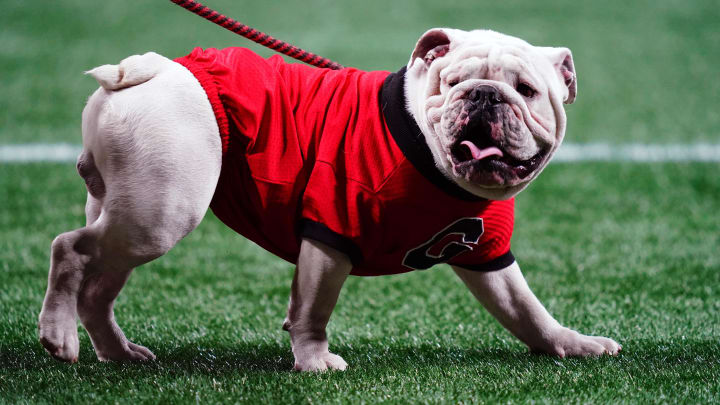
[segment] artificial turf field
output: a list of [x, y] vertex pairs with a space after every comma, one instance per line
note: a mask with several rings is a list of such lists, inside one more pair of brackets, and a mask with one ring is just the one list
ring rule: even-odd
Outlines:
[[[50, 241], [59, 233], [83, 225], [84, 186], [71, 163], [0, 164], [0, 402], [121, 403], [258, 402], [273, 403], [381, 402], [696, 403], [720, 402], [720, 180], [718, 163], [671, 163], [585, 162], [551, 164], [537, 181], [518, 197], [513, 249], [536, 295], [561, 322], [584, 333], [611, 336], [624, 346], [617, 358], [562, 359], [531, 355], [481, 308], [448, 267], [390, 277], [348, 279], [330, 324], [331, 348], [351, 364], [346, 373], [294, 374], [288, 336], [281, 329], [293, 268], [225, 228], [212, 214], [168, 255], [137, 270], [117, 301], [117, 319], [129, 338], [152, 349], [159, 359], [149, 364], [108, 364], [97, 362], [86, 334], [81, 332], [80, 363], [66, 366], [51, 359], [36, 340], [36, 321], [45, 289]], [[350, 3], [315, 0], [287, 5], [213, 0], [206, 3], [247, 23], [350, 66], [395, 70], [405, 62], [416, 38], [429, 26], [490, 27], [541, 44], [570, 46], [579, 74], [578, 101], [568, 108], [568, 142], [645, 143], [719, 142], [720, 127], [718, 67], [720, 63], [720, 12], [713, 1], [574, 2], [380, 1]], [[166, 2], [35, 2], [0, 0], [0, 143], [79, 142], [79, 116], [85, 99], [97, 85], [79, 73], [101, 63], [115, 63], [127, 55], [152, 50], [177, 57], [195, 45], [222, 47], [249, 43]]]

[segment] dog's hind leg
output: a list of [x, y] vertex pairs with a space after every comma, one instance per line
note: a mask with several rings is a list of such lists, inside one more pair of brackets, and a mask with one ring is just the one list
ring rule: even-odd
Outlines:
[[54, 357], [71, 362], [76, 362], [79, 348], [77, 333], [76, 314], [77, 295], [84, 280], [82, 269], [88, 265], [92, 256], [91, 248], [94, 244], [94, 236], [97, 232], [90, 227], [100, 216], [105, 189], [103, 181], [90, 153], [84, 151], [77, 160], [77, 171], [85, 181], [88, 192], [85, 210], [86, 216], [86, 227], [59, 235], [52, 244], [51, 255], [51, 269], [48, 282], [48, 289], [39, 322], [41, 342]]
[[[84, 326], [94, 332], [91, 336], [98, 356], [101, 360], [125, 358], [131, 360], [146, 360], [153, 359], [154, 355], [147, 348], [133, 343], [128, 340], [114, 319], [113, 307], [115, 299], [131, 274], [131, 270], [124, 270], [116, 269], [112, 271], [88, 271], [83, 280], [77, 299], [77, 307], [81, 315]], [[78, 161], [78, 171], [85, 181], [88, 192], [85, 210], [86, 218], [86, 226], [90, 226], [98, 220], [102, 212], [102, 202], [105, 192], [105, 187], [101, 176], [94, 164], [94, 160], [91, 154], [83, 152]]]
[[[130, 342], [116, 323], [113, 310], [115, 299], [134, 268], [161, 256], [198, 225], [208, 208], [220, 172], [221, 148], [217, 125], [211, 107], [200, 85], [188, 71], [173, 62], [153, 54], [144, 62], [166, 64], [152, 69], [156, 75], [140, 84], [117, 92], [100, 89], [91, 98], [83, 114], [83, 134], [84, 152], [78, 168], [88, 187], [87, 226], [58, 236], [53, 243], [48, 288], [39, 324], [41, 342], [53, 356], [66, 361], [76, 361], [78, 354], [76, 313], [88, 332], [99, 360], [143, 360], [155, 357], [148, 349]], [[145, 57], [136, 57], [133, 63], [143, 63]]]
[[86, 227], [59, 235], [52, 243], [50, 272], [48, 278], [48, 285], [38, 325], [40, 341], [52, 356], [58, 359], [70, 362], [77, 362], [79, 350], [76, 316], [77, 295], [83, 279], [82, 271], [88, 260], [86, 248], [88, 235]]
[[113, 307], [116, 298], [130, 276], [132, 269], [122, 268], [112, 268], [106, 263], [100, 270], [89, 272], [83, 281], [83, 285], [78, 295], [77, 302], [77, 307], [80, 318], [90, 337], [99, 360], [103, 361], [112, 360], [120, 361], [125, 360], [135, 361], [150, 360], [156, 358], [149, 349], [131, 342], [127, 339], [115, 320]]

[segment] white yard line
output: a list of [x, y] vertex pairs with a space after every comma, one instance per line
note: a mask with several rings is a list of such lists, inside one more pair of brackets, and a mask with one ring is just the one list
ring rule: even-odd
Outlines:
[[60, 143], [54, 144], [34, 143], [32, 144], [20, 144], [0, 145], [0, 163], [17, 163], [40, 162], [75, 162], [82, 149], [81, 145], [74, 144]]
[[[603, 143], [593, 143], [581, 144], [567, 143], [562, 145], [552, 161], [559, 162], [614, 161], [645, 162], [720, 162], [720, 144], [699, 143], [695, 144], [627, 144], [623, 145]], [[34, 144], [12, 144], [0, 145], [0, 163], [57, 162], [74, 162], [81, 151], [81, 145], [64, 143], [50, 144], [32, 143]]]
[[623, 145], [600, 143], [576, 144], [569, 143], [562, 145], [554, 158], [554, 161], [569, 162], [598, 161], [660, 162], [720, 162], [720, 144], [697, 143], [693, 144], [627, 144]]

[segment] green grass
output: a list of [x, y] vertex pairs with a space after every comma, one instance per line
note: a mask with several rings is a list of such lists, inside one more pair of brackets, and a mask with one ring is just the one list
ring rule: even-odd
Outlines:
[[152, 349], [159, 358], [152, 364], [105, 364], [97, 361], [85, 332], [81, 332], [80, 363], [66, 366], [51, 359], [36, 340], [36, 320], [46, 285], [49, 245], [55, 234], [83, 225], [84, 189], [71, 164], [0, 165], [0, 195], [4, 196], [0, 225], [0, 402], [125, 402], [142, 403], [213, 402], [282, 403], [375, 402], [472, 403], [523, 402], [558, 403], [653, 402], [678, 403], [718, 402], [720, 395], [720, 258], [716, 252], [720, 241], [720, 181], [717, 164], [594, 164], [551, 165], [537, 182], [519, 196], [513, 248], [534, 291], [560, 321], [586, 333], [612, 336], [625, 347], [618, 358], [560, 360], [530, 354], [485, 312], [448, 268], [377, 278], [349, 278], [330, 325], [331, 347], [351, 363], [348, 372], [317, 375], [291, 373], [292, 359], [287, 334], [280, 329], [288, 298], [292, 267], [232, 233], [210, 214], [197, 230], [164, 257], [137, 270], [119, 298], [116, 317], [128, 336]]
[[[525, 38], [534, 44], [571, 47], [580, 80], [577, 103], [569, 109], [569, 134], [569, 141], [654, 142], [716, 141], [720, 130], [720, 111], [717, 107], [720, 36], [720, 8], [715, 0], [693, 0], [576, 2], [572, 0], [479, 2], [474, 0], [371, 0], [360, 2], [310, 0], [299, 2], [241, 2], [230, 0], [210, 0], [207, 4], [248, 24], [350, 66], [371, 69], [395, 70], [407, 62], [411, 49], [420, 34], [432, 26], [447, 26], [466, 29], [490, 28]], [[80, 113], [86, 98], [98, 85], [81, 73], [99, 64], [116, 63], [128, 55], [153, 50], [171, 57], [187, 54], [193, 46], [213, 47], [250, 46], [267, 56], [271, 53], [166, 1], [116, 2], [77, 0], [51, 1], [0, 0], [0, 143], [47, 142], [79, 142]]]

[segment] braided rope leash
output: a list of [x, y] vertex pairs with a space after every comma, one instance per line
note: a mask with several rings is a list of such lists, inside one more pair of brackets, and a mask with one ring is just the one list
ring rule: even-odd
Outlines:
[[229, 17], [223, 15], [194, 0], [169, 0], [172, 2], [218, 25], [261, 45], [288, 56], [316, 67], [338, 70], [345, 68], [341, 64], [294, 46], [248, 26]]

